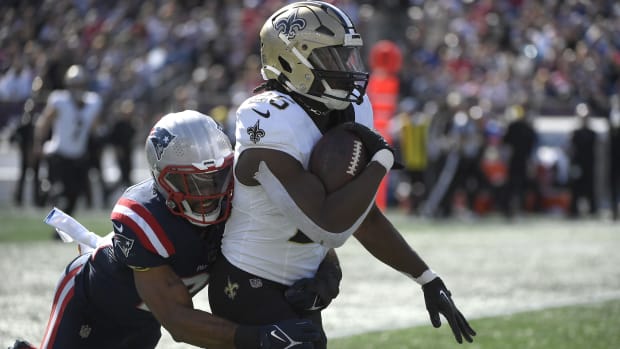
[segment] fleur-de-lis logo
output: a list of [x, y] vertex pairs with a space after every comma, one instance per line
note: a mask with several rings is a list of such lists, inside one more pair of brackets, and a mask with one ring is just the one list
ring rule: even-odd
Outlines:
[[265, 136], [265, 132], [264, 130], [260, 128], [260, 120], [257, 120], [257, 121], [253, 126], [248, 128], [246, 132], [250, 136], [250, 140], [255, 144], [259, 142], [261, 138]]
[[83, 339], [85, 339], [89, 337], [92, 329], [89, 325], [85, 324], [86, 325], [82, 325], [79, 332], [79, 336]]
[[228, 278], [228, 283], [226, 287], [224, 288], [224, 292], [226, 295], [226, 296], [232, 300], [236, 297], [236, 294], [239, 287], [238, 283], [232, 283], [230, 280], [230, 278]]
[[303, 30], [306, 26], [306, 21], [302, 18], [297, 17], [298, 9], [295, 9], [288, 17], [277, 20], [274, 24], [274, 28], [280, 33], [282, 33], [287, 36], [288, 39], [291, 39], [295, 37], [298, 31]]

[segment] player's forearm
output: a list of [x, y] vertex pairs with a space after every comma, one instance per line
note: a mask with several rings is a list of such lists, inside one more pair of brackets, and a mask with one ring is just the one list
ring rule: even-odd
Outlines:
[[49, 132], [51, 128], [52, 124], [56, 117], [56, 113], [54, 109], [46, 107], [39, 118], [35, 124], [34, 132], [33, 137], [33, 149], [37, 154], [41, 150], [43, 143]]
[[[299, 229], [316, 242], [322, 241], [330, 247], [340, 246], [344, 241], [332, 241], [333, 245], [329, 240], [340, 240], [342, 237], [328, 236], [332, 234], [341, 235], [345, 239], [351, 235], [359, 226], [364, 219], [371, 206], [377, 186], [385, 172], [380, 165], [373, 165], [359, 176], [364, 176], [356, 187], [342, 190], [338, 195], [328, 195], [319, 179], [313, 174], [301, 169], [291, 174], [280, 173], [278, 178], [265, 162], [261, 162], [254, 178], [260, 183], [273, 204], [278, 207], [296, 224]], [[373, 190], [368, 190], [367, 185], [374, 185]]]
[[374, 198], [379, 185], [386, 173], [385, 169], [381, 165], [373, 163], [354, 179], [334, 192], [327, 194], [321, 206], [322, 208], [318, 223], [327, 230], [335, 232], [339, 232], [344, 230], [351, 226], [359, 217], [366, 213], [369, 206], [373, 204]]
[[420, 276], [429, 267], [422, 258], [414, 251], [403, 237], [398, 231], [381, 212], [377, 207], [373, 207], [366, 220], [354, 235], [364, 247], [368, 251], [377, 259], [397, 270], [414, 277]]
[[234, 343], [235, 332], [238, 326], [236, 324], [203, 311], [195, 309], [179, 309], [173, 316], [161, 324], [168, 330], [175, 341], [186, 343], [200, 347], [224, 349], [231, 349], [235, 348]]
[[44, 141], [45, 135], [49, 132], [50, 126], [48, 123], [40, 123], [42, 124], [37, 124], [34, 130], [33, 139], [33, 148], [36, 150], [40, 150]]

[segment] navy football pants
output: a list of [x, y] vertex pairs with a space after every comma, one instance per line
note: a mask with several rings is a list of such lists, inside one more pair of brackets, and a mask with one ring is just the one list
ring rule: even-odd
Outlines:
[[[285, 299], [284, 293], [288, 286], [258, 277], [239, 269], [227, 261], [225, 257], [220, 255], [211, 271], [211, 275], [208, 289], [210, 306], [213, 314], [244, 325], [268, 325], [282, 320], [300, 318], [309, 319], [322, 330], [322, 322], [321, 313], [316, 311], [309, 314], [298, 314]], [[326, 337], [323, 331], [321, 343], [315, 343], [315, 349], [326, 348]]]
[[76, 349], [80, 348], [99, 349], [150, 349], [155, 348], [161, 336], [160, 326], [155, 320], [151, 323], [141, 322], [134, 327], [118, 324], [108, 318], [96, 309], [96, 305], [89, 303], [83, 283], [87, 277], [85, 269], [90, 254], [84, 254], [73, 261], [68, 265], [57, 286], [53, 302], [50, 316], [41, 345], [39, 349]]

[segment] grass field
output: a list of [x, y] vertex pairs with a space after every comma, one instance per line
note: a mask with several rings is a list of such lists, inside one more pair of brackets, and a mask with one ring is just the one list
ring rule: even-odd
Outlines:
[[[616, 300], [593, 304], [549, 309], [474, 320], [471, 324], [479, 334], [472, 344], [464, 344], [461, 348], [480, 349], [610, 349], [620, 348], [620, 300]], [[413, 348], [447, 349], [459, 347], [452, 337], [448, 327], [444, 324], [440, 329], [436, 330], [429, 326], [422, 326], [400, 330], [375, 332], [332, 340], [329, 348], [336, 349]]]
[[[462, 312], [469, 318], [478, 335], [474, 343], [460, 346], [455, 342], [446, 323], [438, 330], [430, 326], [419, 287], [405, 277], [376, 261], [354, 239], [338, 250], [344, 272], [340, 295], [324, 313], [324, 325], [330, 339], [330, 348], [507, 348], [574, 349], [581, 348], [620, 349], [620, 225], [607, 221], [567, 221], [557, 218], [528, 217], [508, 224], [498, 217], [475, 221], [425, 221], [390, 213], [391, 221], [401, 229], [405, 237], [445, 280]], [[0, 215], [0, 274], [6, 282], [0, 284], [0, 348], [8, 346], [16, 337], [23, 337], [35, 343], [40, 340], [48, 313], [54, 285], [61, 270], [75, 254], [75, 246], [50, 241], [51, 229], [42, 222], [47, 210], [31, 210], [21, 211], [6, 209]], [[95, 232], [105, 234], [110, 230], [107, 212], [78, 212], [75, 217]], [[173, 349], [190, 347], [173, 341], [165, 332], [159, 348]], [[195, 297], [197, 307], [208, 310], [207, 293], [203, 292]]]
[[[5, 242], [28, 242], [49, 240], [53, 232], [52, 228], [43, 222], [44, 219], [49, 210], [45, 209], [27, 209], [22, 211], [14, 210], [0, 214], [0, 243]], [[97, 211], [80, 211], [74, 217], [93, 231], [101, 234], [111, 231], [111, 223], [109, 219], [109, 212]]]

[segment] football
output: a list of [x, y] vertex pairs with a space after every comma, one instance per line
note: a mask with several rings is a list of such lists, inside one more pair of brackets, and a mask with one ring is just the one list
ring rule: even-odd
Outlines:
[[324, 185], [328, 193], [335, 191], [359, 174], [368, 163], [368, 156], [367, 151], [359, 137], [351, 132], [341, 128], [335, 128], [324, 134], [315, 145], [311, 154], [309, 166], [309, 170], [320, 178]]

